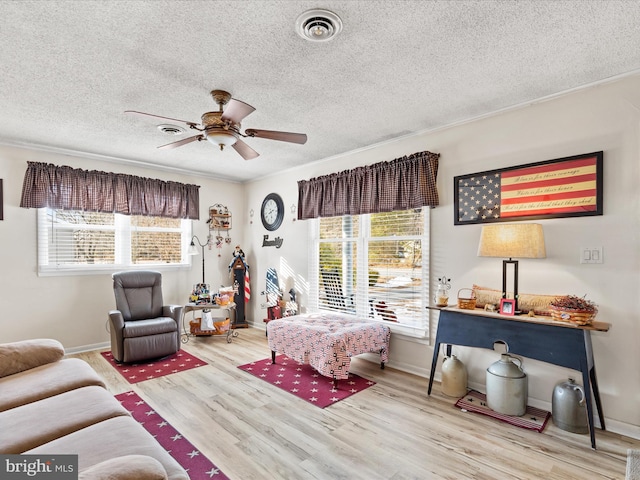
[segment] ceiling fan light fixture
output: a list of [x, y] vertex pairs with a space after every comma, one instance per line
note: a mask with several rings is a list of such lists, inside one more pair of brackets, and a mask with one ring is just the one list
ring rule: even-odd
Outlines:
[[222, 151], [225, 146], [230, 146], [234, 145], [237, 141], [237, 136], [232, 132], [227, 130], [219, 129], [210, 130], [205, 133], [205, 136], [208, 141], [213, 144], [219, 146]]
[[310, 41], [319, 42], [327, 41], [333, 39], [342, 29], [342, 22], [338, 15], [328, 10], [316, 9], [312, 9], [303, 13], [297, 18], [295, 26], [296, 32], [303, 38]]

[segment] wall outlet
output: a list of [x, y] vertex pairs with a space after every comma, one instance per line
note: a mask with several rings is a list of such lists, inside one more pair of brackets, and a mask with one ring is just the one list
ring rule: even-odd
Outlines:
[[581, 247], [580, 252], [580, 264], [603, 264], [603, 247]]

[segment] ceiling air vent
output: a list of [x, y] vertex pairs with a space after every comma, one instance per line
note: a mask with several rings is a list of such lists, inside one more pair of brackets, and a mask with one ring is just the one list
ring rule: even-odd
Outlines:
[[318, 9], [312, 9], [303, 13], [297, 18], [295, 27], [298, 34], [307, 40], [317, 42], [328, 41], [335, 37], [342, 29], [342, 20], [334, 13], [326, 10]]
[[165, 134], [170, 135], [179, 135], [184, 134], [186, 130], [182, 127], [170, 124], [162, 124], [157, 126], [158, 129]]

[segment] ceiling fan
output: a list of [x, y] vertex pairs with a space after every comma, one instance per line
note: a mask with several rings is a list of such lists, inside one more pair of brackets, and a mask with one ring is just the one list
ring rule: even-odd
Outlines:
[[167, 149], [179, 147], [193, 142], [206, 140], [219, 146], [222, 151], [225, 146], [231, 146], [246, 160], [254, 159], [260, 155], [239, 137], [255, 137], [301, 144], [305, 144], [308, 136], [304, 134], [258, 129], [246, 129], [244, 133], [241, 132], [241, 121], [256, 109], [252, 106], [231, 97], [231, 93], [221, 90], [211, 90], [211, 94], [214, 100], [219, 105], [219, 110], [214, 112], [207, 112], [202, 115], [200, 124], [193, 122], [141, 112], [130, 110], [125, 111], [125, 113], [148, 116], [187, 124], [192, 129], [201, 132], [197, 135], [157, 147], [161, 149]]

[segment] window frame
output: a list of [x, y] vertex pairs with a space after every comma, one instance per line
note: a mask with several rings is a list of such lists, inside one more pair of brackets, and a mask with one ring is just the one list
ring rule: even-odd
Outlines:
[[[358, 235], [355, 239], [356, 255], [353, 263], [356, 269], [355, 315], [361, 318], [366, 318], [373, 322], [382, 322], [390, 327], [392, 332], [412, 337], [421, 342], [430, 340], [431, 314], [428, 308], [430, 301], [430, 208], [422, 207], [423, 230], [420, 236], [422, 254], [421, 265], [422, 292], [420, 298], [420, 305], [422, 326], [417, 326], [387, 321], [369, 316], [370, 305], [368, 300], [369, 292], [369, 255], [368, 246], [370, 242], [386, 241], [399, 239], [405, 237], [371, 237], [370, 233], [371, 225], [371, 214], [353, 215], [359, 217], [359, 224]], [[346, 238], [320, 238], [320, 217], [310, 220], [309, 236], [312, 250], [309, 260], [309, 285], [310, 289], [309, 304], [310, 311], [326, 311], [343, 313], [340, 309], [323, 308], [320, 302], [320, 243], [340, 243], [345, 244], [353, 240]], [[368, 294], [360, 294], [364, 290]], [[344, 291], [345, 296], [350, 292]]]
[[[59, 209], [44, 207], [37, 209], [37, 224], [36, 228], [37, 244], [37, 275], [40, 277], [108, 274], [123, 270], [147, 270], [151, 269], [165, 272], [186, 269], [190, 269], [192, 265], [192, 256], [187, 254], [192, 232], [192, 220], [186, 219], [181, 219], [180, 228], [170, 227], [136, 227], [131, 225], [131, 216], [115, 213], [113, 225], [92, 225], [88, 227], [113, 230], [115, 234], [114, 241], [114, 255], [116, 264], [65, 264], [49, 265], [48, 229], [44, 227], [47, 221], [47, 215], [51, 212]], [[180, 231], [181, 259], [179, 263], [150, 263], [136, 264], [131, 262], [132, 240], [132, 233], [136, 230], [141, 231]], [[124, 257], [130, 259], [125, 262]]]

